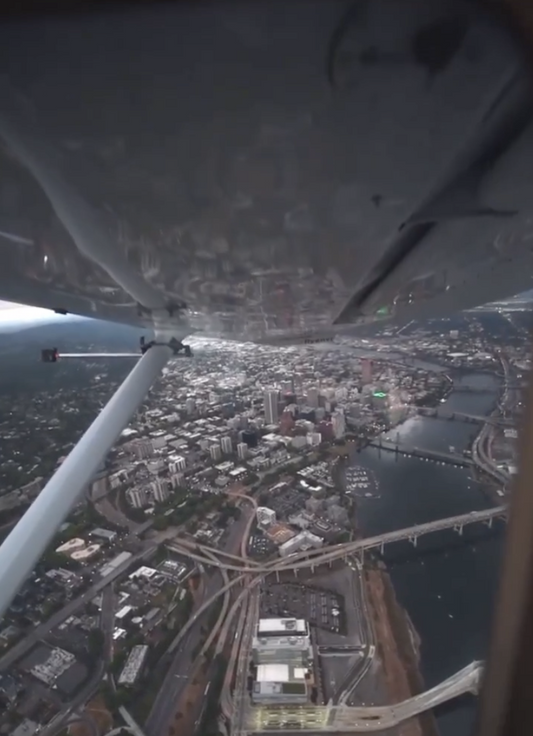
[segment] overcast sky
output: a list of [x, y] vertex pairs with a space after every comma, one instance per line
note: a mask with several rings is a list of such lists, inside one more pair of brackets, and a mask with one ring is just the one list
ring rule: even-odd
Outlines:
[[43, 321], [50, 322], [60, 318], [50, 310], [48, 310], [12, 303], [0, 300], [0, 324], [17, 324], [38, 323]]

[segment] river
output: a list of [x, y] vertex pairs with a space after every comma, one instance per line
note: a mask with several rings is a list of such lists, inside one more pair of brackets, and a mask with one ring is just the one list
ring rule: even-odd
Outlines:
[[[439, 532], [420, 539], [416, 551], [408, 542], [392, 545], [385, 550], [385, 557], [399, 601], [408, 612], [421, 638], [421, 672], [428, 687], [433, 686], [474, 660], [485, 658], [499, 562], [501, 557], [504, 526], [499, 521], [493, 530], [478, 525], [465, 529], [463, 538], [451, 531]], [[373, 470], [379, 485], [376, 498], [359, 498], [359, 523], [364, 536], [372, 535], [444, 517], [490, 507], [492, 503], [480, 484], [472, 479], [469, 470], [366, 448], [351, 458], [351, 465], [359, 464]], [[389, 434], [395, 438], [398, 431], [400, 441], [431, 449], [448, 451], [451, 444], [459, 453], [468, 446], [472, 433], [479, 431], [479, 425], [418, 417], [409, 420]], [[486, 393], [451, 392], [443, 408], [484, 416], [492, 409], [499, 390], [498, 378], [486, 374], [470, 373], [454, 376], [454, 386], [461, 383], [486, 389]], [[471, 733], [477, 701], [468, 695], [439, 709], [436, 713], [441, 736], [466, 736]]]

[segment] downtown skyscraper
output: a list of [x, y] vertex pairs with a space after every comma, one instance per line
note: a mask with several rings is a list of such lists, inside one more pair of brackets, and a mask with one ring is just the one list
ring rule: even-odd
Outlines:
[[264, 393], [264, 412], [266, 424], [277, 424], [279, 415], [279, 410], [278, 406], [279, 402], [279, 390], [266, 390]]

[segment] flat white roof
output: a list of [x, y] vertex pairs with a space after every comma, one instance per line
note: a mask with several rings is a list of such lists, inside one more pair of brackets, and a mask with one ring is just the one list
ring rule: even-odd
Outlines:
[[264, 618], [259, 620], [257, 630], [258, 634], [279, 633], [284, 633], [288, 635], [293, 635], [298, 633], [307, 634], [307, 628], [305, 619], [286, 618]]
[[257, 666], [256, 682], [265, 683], [280, 683], [300, 681], [305, 681], [306, 669], [302, 667], [296, 667], [283, 663], [270, 663], [266, 664], [261, 664]]
[[261, 664], [257, 666], [257, 671], [256, 680], [259, 682], [287, 682], [289, 679], [289, 668], [288, 664]]
[[116, 612], [115, 617], [115, 618], [120, 620], [121, 619], [128, 615], [133, 609], [133, 607], [129, 605], [124, 605], [120, 610]]

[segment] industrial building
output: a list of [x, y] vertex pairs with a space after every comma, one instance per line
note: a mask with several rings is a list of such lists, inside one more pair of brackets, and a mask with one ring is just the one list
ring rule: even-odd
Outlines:
[[58, 647], [51, 649], [48, 658], [44, 661], [37, 663], [32, 667], [31, 672], [35, 677], [45, 683], [49, 687], [54, 685], [57, 679], [75, 663], [76, 659], [75, 655]]
[[117, 538], [117, 532], [103, 528], [97, 527], [90, 532], [90, 536], [91, 536], [103, 539], [112, 544]]
[[104, 564], [100, 569], [100, 574], [103, 578], [114, 572], [119, 567], [132, 557], [132, 552], [123, 551], [111, 560]]
[[148, 645], [137, 645], [132, 648], [119, 677], [118, 684], [130, 686], [135, 683], [139, 676], [148, 653]]
[[311, 643], [308, 623], [303, 619], [288, 618], [284, 619], [277, 618], [259, 619], [252, 645], [252, 654], [254, 662], [258, 665], [265, 664], [292, 664], [306, 667], [311, 655]]
[[289, 664], [264, 664], [258, 666], [256, 678], [252, 691], [252, 699], [255, 704], [282, 704], [289, 703], [293, 704], [306, 703], [308, 699], [307, 669]]
[[324, 540], [320, 537], [306, 530], [305, 530], [280, 545], [279, 549], [279, 553], [283, 558], [297, 552], [313, 548], [317, 548], [322, 545]]
[[252, 691], [252, 701], [257, 704], [291, 703], [295, 704], [307, 702], [309, 693], [310, 671], [312, 652], [308, 622], [303, 619], [287, 618], [263, 618], [258, 621], [252, 645], [252, 657], [257, 669]]

